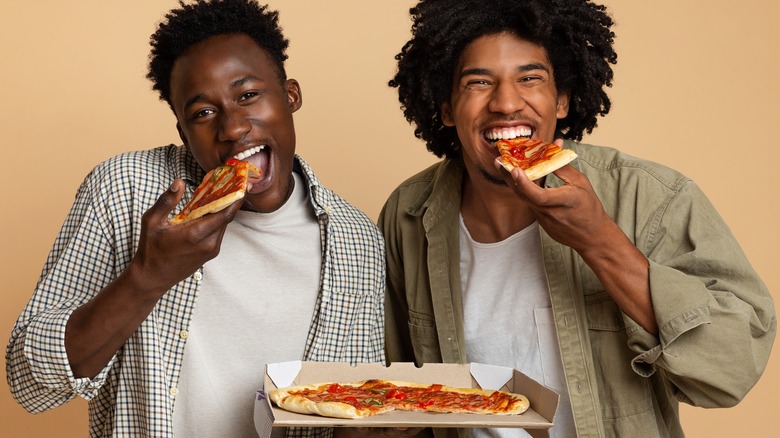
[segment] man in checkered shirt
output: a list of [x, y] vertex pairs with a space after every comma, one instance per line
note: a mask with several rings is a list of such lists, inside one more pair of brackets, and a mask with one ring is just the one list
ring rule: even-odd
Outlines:
[[[90, 436], [209, 437], [256, 436], [252, 419], [255, 390], [261, 386], [265, 363], [294, 360], [358, 362], [384, 362], [383, 345], [384, 246], [380, 233], [365, 215], [319, 183], [307, 164], [295, 154], [294, 112], [302, 106], [300, 83], [286, 76], [284, 65], [288, 43], [278, 24], [278, 14], [250, 0], [200, 0], [171, 11], [152, 36], [148, 77], [161, 98], [171, 106], [183, 144], [121, 154], [98, 165], [85, 179], [48, 258], [33, 295], [13, 329], [6, 353], [9, 385], [16, 400], [31, 413], [49, 410], [79, 396], [89, 400]], [[262, 173], [242, 199], [224, 210], [176, 226], [167, 220], [189, 200], [206, 172], [233, 158], [252, 162]], [[333, 434], [326, 430], [289, 430], [289, 434]]]

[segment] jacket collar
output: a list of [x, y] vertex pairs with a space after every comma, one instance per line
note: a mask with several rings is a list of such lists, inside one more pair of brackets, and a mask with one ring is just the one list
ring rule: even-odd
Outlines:
[[432, 177], [427, 185], [420, 195], [406, 210], [408, 214], [415, 216], [423, 215], [423, 225], [427, 233], [444, 218], [448, 218], [460, 209], [462, 180], [465, 169], [460, 159], [445, 159], [438, 164], [434, 166]]
[[[429, 184], [425, 188], [417, 199], [409, 205], [405, 212], [413, 216], [423, 216], [423, 226], [427, 232], [438, 224], [442, 218], [451, 217], [453, 209], [459, 211], [461, 203], [463, 173], [465, 169], [461, 159], [447, 159], [434, 166]], [[564, 184], [558, 177], [552, 174], [545, 178], [544, 187], [558, 187]], [[577, 143], [567, 139], [564, 144], [565, 148], [577, 149]], [[575, 160], [572, 164], [579, 170], [580, 164]]]

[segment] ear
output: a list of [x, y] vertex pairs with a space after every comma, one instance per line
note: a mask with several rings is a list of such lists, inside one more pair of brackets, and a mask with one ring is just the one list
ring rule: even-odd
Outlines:
[[442, 122], [445, 126], [451, 127], [455, 126], [454, 118], [452, 114], [451, 106], [449, 102], [445, 102], [440, 104], [440, 110]]
[[567, 91], [564, 92], [562, 91], [558, 93], [556, 107], [556, 115], [557, 119], [561, 119], [565, 118], [568, 114], [570, 98], [570, 93]]
[[297, 80], [293, 79], [289, 79], [284, 82], [284, 87], [286, 91], [288, 102], [291, 112], [296, 112], [302, 105], [302, 94], [300, 85]]
[[182, 143], [185, 147], [189, 148], [188, 142], [179, 122], [176, 123], [176, 127], [180, 140], [181, 138]]

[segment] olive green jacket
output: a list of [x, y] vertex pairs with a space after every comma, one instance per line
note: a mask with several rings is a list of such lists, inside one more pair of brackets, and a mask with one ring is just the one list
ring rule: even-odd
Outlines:
[[[578, 254], [540, 231], [545, 265], [560, 350], [579, 437], [683, 437], [678, 411], [678, 400], [701, 407], [723, 407], [736, 405], [755, 384], [765, 368], [775, 335], [776, 319], [772, 298], [724, 222], [695, 183], [671, 169], [606, 148], [566, 142], [580, 157], [572, 164], [588, 177], [604, 208], [650, 262], [650, 289], [660, 335], [652, 336], [622, 312]], [[459, 270], [459, 216], [463, 167], [459, 160], [443, 160], [402, 183], [390, 196], [380, 216], [379, 225], [385, 235], [388, 261], [386, 332], [388, 360], [395, 361], [462, 363], [466, 361]], [[553, 175], [546, 178], [546, 187], [558, 186], [562, 182]]]

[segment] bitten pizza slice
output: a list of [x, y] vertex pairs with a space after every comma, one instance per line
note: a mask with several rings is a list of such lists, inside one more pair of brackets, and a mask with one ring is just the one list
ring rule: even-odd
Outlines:
[[234, 202], [244, 197], [249, 187], [249, 179], [261, 178], [261, 171], [251, 163], [234, 159], [230, 159], [224, 164], [208, 172], [199, 186], [195, 190], [193, 197], [181, 211], [169, 220], [173, 223], [184, 223], [211, 213], [217, 212], [225, 208]]
[[501, 163], [509, 171], [516, 167], [523, 169], [530, 180], [536, 180], [555, 171], [574, 160], [577, 156], [575, 152], [570, 149], [564, 149], [557, 145], [529, 138], [519, 137], [511, 139], [502, 139], [494, 142], [501, 156]]

